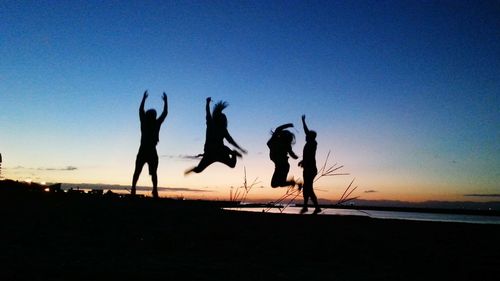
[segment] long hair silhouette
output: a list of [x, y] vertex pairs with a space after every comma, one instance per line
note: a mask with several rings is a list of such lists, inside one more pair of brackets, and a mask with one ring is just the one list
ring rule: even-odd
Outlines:
[[275, 165], [275, 169], [272, 177], [271, 184], [272, 188], [287, 186], [293, 186], [297, 183], [293, 178], [287, 179], [290, 166], [288, 162], [288, 155], [295, 159], [299, 157], [292, 151], [292, 146], [295, 142], [295, 135], [291, 132], [285, 129], [293, 127], [293, 123], [287, 123], [289, 124], [284, 124], [278, 127], [272, 132], [272, 137], [268, 140], [267, 144], [270, 150], [269, 156]]

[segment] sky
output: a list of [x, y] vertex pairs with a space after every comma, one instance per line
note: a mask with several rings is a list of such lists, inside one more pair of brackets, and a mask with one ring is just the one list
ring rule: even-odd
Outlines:
[[[0, 1], [0, 152], [3, 156], [2, 177], [40, 182], [87, 183], [130, 185], [140, 138], [139, 106], [144, 90], [150, 91], [145, 107], [163, 110], [162, 91], [168, 95], [169, 114], [161, 129], [157, 150], [160, 157], [159, 186], [183, 189], [187, 198], [229, 199], [230, 188], [243, 185], [245, 169], [248, 182], [258, 181], [249, 198], [279, 198], [285, 190], [270, 188], [270, 181], [274, 167], [268, 156], [267, 142], [271, 130], [284, 123], [293, 123], [296, 142], [293, 149], [301, 157], [305, 140], [300, 118], [305, 113], [309, 127], [318, 133], [317, 163], [322, 166], [330, 150], [328, 165], [345, 166], [339, 171], [350, 175], [321, 177], [315, 185], [318, 198], [338, 200], [352, 179], [358, 188], [353, 194], [367, 200], [494, 200], [500, 191], [500, 1], [56, 1]], [[184, 171], [198, 163], [183, 156], [202, 154], [205, 134], [204, 106], [206, 97], [227, 101], [228, 130], [235, 140], [248, 151], [233, 169], [218, 163], [207, 168], [203, 173], [184, 176]], [[296, 161], [290, 158], [290, 175], [299, 178], [303, 175]], [[138, 185], [152, 186], [145, 166]], [[177, 196], [174, 191], [165, 196]], [[473, 194], [494, 196], [464, 196]]]

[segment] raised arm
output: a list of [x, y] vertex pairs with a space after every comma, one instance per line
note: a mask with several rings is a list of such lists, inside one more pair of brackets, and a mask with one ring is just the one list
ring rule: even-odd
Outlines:
[[290, 156], [294, 159], [298, 159], [298, 157], [294, 152], [291, 147], [290, 145], [288, 152]]
[[164, 103], [164, 108], [162, 113], [158, 119], [158, 120], [160, 123], [160, 124], [164, 121], [168, 114], [168, 101], [167, 96], [164, 91], [163, 94], [163, 98], [162, 96]]
[[228, 142], [245, 154], [247, 153], [247, 151], [239, 146], [234, 140], [231, 136], [227, 130], [226, 131], [225, 136], [224, 136]]
[[305, 119], [306, 118], [305, 115], [302, 115], [302, 122], [304, 131], [306, 135], [310, 132], [306, 124]]
[[291, 123], [286, 123], [288, 124], [284, 124], [276, 128], [275, 132], [278, 132], [290, 127], [291, 127], [295, 126]]
[[208, 122], [211, 118], [210, 107], [211, 97], [207, 97], [206, 100], [206, 119]]
[[144, 107], [146, 98], [148, 97], [148, 93], [147, 90], [146, 90], [143, 95], [143, 97], [140, 105], [139, 112], [140, 119], [141, 121], [144, 120], [145, 116], [145, 112]]

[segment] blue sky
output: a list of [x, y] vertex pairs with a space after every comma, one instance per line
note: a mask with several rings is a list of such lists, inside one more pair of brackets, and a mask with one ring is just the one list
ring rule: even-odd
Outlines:
[[[170, 112], [162, 128], [158, 152], [162, 156], [158, 173], [161, 186], [206, 188], [219, 197], [226, 197], [229, 186], [241, 185], [244, 165], [250, 178], [258, 177], [263, 187], [254, 196], [272, 197], [280, 193], [268, 187], [273, 168], [265, 145], [271, 129], [283, 123], [294, 122], [297, 141], [294, 149], [300, 156], [304, 142], [299, 116], [306, 113], [310, 127], [318, 132], [318, 162], [322, 162], [330, 149], [333, 153], [333, 161], [344, 165], [350, 176], [326, 178], [318, 181], [319, 197], [336, 198], [354, 176], [361, 190], [377, 190], [364, 198], [457, 199], [464, 193], [500, 193], [500, 148], [499, 144], [500, 120], [500, 4], [496, 1], [186, 1], [179, 2], [134, 1], [3, 1], [0, 5], [0, 130], [0, 152], [4, 157], [4, 176], [48, 181], [129, 184], [140, 138], [137, 110], [144, 90], [151, 92], [146, 107], [162, 108], [161, 94], [164, 90], [169, 96]], [[218, 164], [208, 168], [203, 174], [184, 177], [183, 171], [196, 163], [176, 156], [202, 153], [204, 138], [204, 101], [207, 96], [228, 101], [229, 129], [233, 137], [250, 152], [233, 170]], [[139, 184], [151, 185], [145, 168]], [[293, 167], [290, 173], [299, 178], [301, 170]], [[68, 165], [78, 169], [64, 171]]]

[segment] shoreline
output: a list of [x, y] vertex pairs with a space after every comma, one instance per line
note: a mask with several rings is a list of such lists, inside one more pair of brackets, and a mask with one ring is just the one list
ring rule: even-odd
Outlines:
[[[357, 210], [385, 211], [398, 212], [430, 213], [437, 214], [446, 214], [469, 215], [492, 216], [500, 216], [500, 211], [496, 210], [480, 210], [458, 209], [431, 208], [402, 207], [393, 207], [367, 206], [350, 206], [331, 204], [319, 204], [320, 208], [324, 209], [328, 208], [329, 209]], [[246, 208], [268, 208], [272, 206], [268, 204], [244, 204], [239, 207]], [[302, 207], [304, 204], [299, 203], [297, 204], [291, 204], [295, 207]], [[279, 208], [277, 207], [273, 207], [271, 208]], [[311, 204], [308, 205], [311, 207]]]
[[[500, 216], [500, 210], [492, 209], [451, 208], [421, 207], [409, 207], [360, 205], [319, 204], [322, 209], [362, 210], [371, 211], [408, 212], [421, 213], [463, 215], [494, 216]], [[99, 189], [81, 188], [77, 189], [69, 188], [61, 188], [62, 184], [46, 185], [42, 185], [35, 183], [29, 184], [11, 180], [0, 181], [0, 192], [7, 192], [14, 191], [18, 192], [29, 191], [42, 192], [48, 188], [50, 189], [51, 193], [65, 193], [68, 195], [94, 196], [103, 196], [106, 189]], [[219, 206], [224, 208], [228, 207], [243, 208], [280, 208], [280, 205], [273, 205], [273, 202], [265, 203], [243, 203], [239, 201], [203, 199], [186, 199], [181, 196], [174, 196], [172, 197], [160, 197], [160, 200], [172, 202], [179, 201]], [[123, 197], [131, 197], [126, 190], [118, 189], [119, 190], [108, 189], [112, 196]], [[138, 194], [136, 198], [151, 199], [148, 195]], [[302, 207], [303, 203], [293, 203], [288, 206]], [[56, 192], [51, 188], [56, 187]]]

